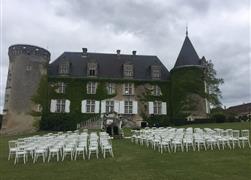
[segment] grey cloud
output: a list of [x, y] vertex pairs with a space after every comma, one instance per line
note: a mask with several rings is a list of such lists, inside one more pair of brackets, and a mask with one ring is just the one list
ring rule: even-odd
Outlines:
[[[193, 43], [200, 57], [204, 55], [209, 59], [213, 60], [219, 76], [225, 79], [225, 83], [221, 88], [223, 92], [223, 102], [227, 106], [243, 102], [250, 101], [250, 94], [247, 93], [247, 89], [250, 89], [250, 78], [245, 74], [250, 74], [250, 62], [248, 54], [250, 53], [249, 34], [249, 23], [242, 20], [249, 12], [249, 0], [243, 0], [239, 1], [235, 0], [222, 1], [216, 0], [167, 0], [84, 0], [50, 0], [38, 1], [26, 0], [22, 1], [14, 0], [3, 0], [3, 27], [0, 28], [3, 32], [3, 53], [1, 61], [1, 68], [6, 70], [1, 71], [1, 76], [6, 78], [7, 74], [8, 56], [7, 57], [8, 46], [15, 43], [24, 43], [37, 45], [47, 48], [52, 52], [52, 61], [58, 56], [65, 51], [80, 51], [82, 47], [87, 47], [90, 51], [105, 52], [110, 52], [120, 48], [123, 53], [129, 53], [135, 49], [141, 54], [156, 54], [170, 70], [173, 66], [177, 57], [184, 39], [186, 22], [189, 26], [189, 36]], [[1, 92], [0, 97], [3, 97], [5, 82], [0, 84]]]

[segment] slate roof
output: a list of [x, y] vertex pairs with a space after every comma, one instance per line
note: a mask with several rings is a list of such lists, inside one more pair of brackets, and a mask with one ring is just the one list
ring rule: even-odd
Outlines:
[[65, 52], [60, 56], [53, 62], [49, 65], [48, 72], [49, 76], [58, 76], [59, 74], [58, 72], [59, 64], [65, 62], [70, 62], [70, 76], [75, 77], [87, 77], [87, 61], [96, 61], [98, 65], [98, 78], [108, 78], [123, 79], [123, 64], [128, 63], [133, 64], [134, 70], [134, 79], [139, 80], [151, 80], [151, 65], [159, 65], [161, 68], [161, 80], [168, 80], [169, 76], [169, 72], [165, 66], [162, 63], [157, 56], [137, 55], [119, 54], [119, 58], [117, 54], [93, 53], [87, 53], [87, 57], [82, 57], [82, 52]]
[[199, 63], [201, 63], [200, 59], [195, 50], [188, 36], [186, 36], [180, 52], [177, 59], [174, 67], [176, 68], [179, 67], [195, 65], [202, 65]]
[[247, 114], [251, 112], [251, 103], [247, 103], [245, 104], [238, 105], [236, 106], [232, 106], [227, 109], [228, 113], [229, 112], [240, 114]]

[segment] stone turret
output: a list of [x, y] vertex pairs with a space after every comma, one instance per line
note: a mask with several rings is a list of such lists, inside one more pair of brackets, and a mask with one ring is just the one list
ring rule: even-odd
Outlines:
[[19, 44], [18, 45], [9, 46], [8, 56], [9, 54], [9, 66], [5, 97], [5, 101], [3, 113], [3, 122], [1, 132], [4, 133], [21, 132], [30, 131], [34, 130], [34, 117], [30, 115], [32, 111], [40, 107], [31, 101], [32, 96], [36, 93], [40, 80], [42, 76], [47, 74], [47, 70], [48, 64], [50, 60], [50, 52], [45, 49], [35, 46]]

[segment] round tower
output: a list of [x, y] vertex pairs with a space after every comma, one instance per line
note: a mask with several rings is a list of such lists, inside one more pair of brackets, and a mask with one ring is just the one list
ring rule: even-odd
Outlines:
[[17, 45], [9, 46], [8, 56], [9, 54], [9, 68], [6, 89], [5, 97], [4, 114], [2, 128], [3, 131], [11, 133], [15, 133], [34, 130], [34, 119], [32, 115], [31, 117], [31, 112], [38, 107], [31, 100], [32, 96], [36, 93], [40, 80], [42, 76], [47, 74], [47, 70], [48, 64], [50, 60], [50, 52], [45, 49], [36, 46], [19, 44]]
[[205, 61], [205, 58], [200, 59], [191, 42], [188, 36], [187, 29], [186, 32], [186, 36], [180, 52], [177, 59], [174, 67], [171, 71], [171, 84], [172, 117], [178, 119], [185, 115], [188, 120], [200, 119], [204, 119], [208, 118], [209, 108], [208, 103], [205, 97], [206, 90], [204, 78], [204, 68], [203, 61]]

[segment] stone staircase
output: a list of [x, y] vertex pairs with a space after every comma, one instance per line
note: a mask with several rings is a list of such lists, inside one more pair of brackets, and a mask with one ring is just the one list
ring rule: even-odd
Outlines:
[[85, 121], [81, 122], [78, 124], [77, 125], [77, 129], [102, 129], [103, 127], [103, 120], [100, 116], [96, 116], [94, 117], [93, 117]]

